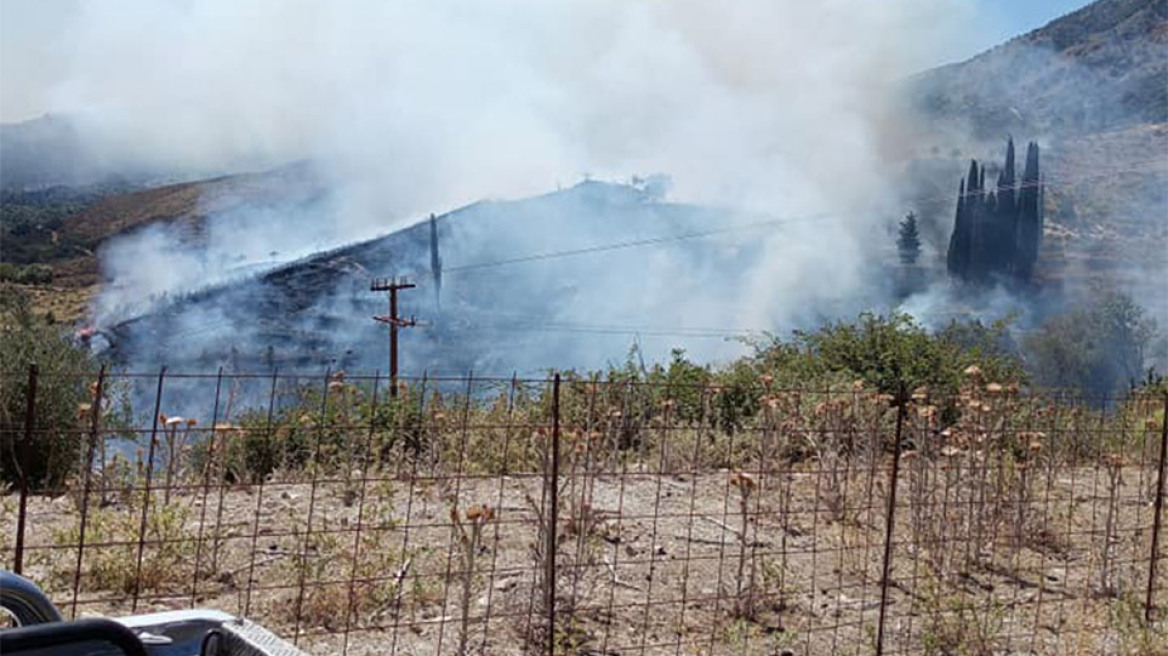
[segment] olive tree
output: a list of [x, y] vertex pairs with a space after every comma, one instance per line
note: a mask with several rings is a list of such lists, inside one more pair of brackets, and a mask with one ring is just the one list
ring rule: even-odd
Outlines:
[[[95, 366], [87, 352], [74, 344], [60, 329], [33, 315], [25, 302], [9, 298], [0, 327], [0, 481], [11, 484], [25, 476], [31, 488], [42, 490], [59, 488], [70, 473], [78, 469], [82, 441], [78, 428], [83, 425], [90, 398], [89, 384], [95, 379]], [[36, 364], [39, 370], [35, 400], [32, 443], [23, 444], [29, 393], [28, 371], [31, 364]]]

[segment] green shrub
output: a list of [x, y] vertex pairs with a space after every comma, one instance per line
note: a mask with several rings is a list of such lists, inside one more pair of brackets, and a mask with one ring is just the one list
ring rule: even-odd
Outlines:
[[32, 285], [43, 284], [51, 283], [53, 276], [52, 268], [47, 265], [41, 264], [32, 264], [22, 268], [15, 278], [15, 282]]
[[14, 264], [6, 262], [0, 262], [0, 282], [18, 282], [21, 271], [20, 267]]
[[895, 314], [886, 317], [864, 312], [854, 321], [840, 321], [826, 325], [815, 331], [797, 332], [789, 342], [770, 335], [769, 342], [758, 343], [751, 359], [759, 372], [771, 376], [775, 387], [826, 388], [853, 380], [860, 380], [884, 393], [893, 394], [925, 387], [940, 395], [951, 395], [959, 390], [965, 368], [977, 364], [989, 381], [1020, 382], [1026, 376], [1006, 334], [1007, 323], [1001, 322], [988, 326], [975, 322], [954, 322], [940, 331], [930, 332], [907, 315]]
[[[88, 385], [96, 379], [96, 368], [87, 352], [74, 345], [59, 329], [33, 317], [25, 304], [16, 308], [8, 324], [0, 333], [0, 422], [0, 480], [9, 483], [19, 482], [22, 470], [32, 487], [38, 489], [58, 489], [70, 474], [77, 471], [83, 440], [78, 437], [78, 429], [85, 427], [88, 405], [92, 400]], [[33, 362], [39, 367], [34, 419], [35, 427], [31, 444], [22, 445], [28, 394], [28, 370]], [[25, 462], [18, 463], [17, 455], [26, 454]], [[86, 376], [86, 372], [95, 374], [91, 379]]]
[[1088, 302], [1077, 306], [1068, 313], [1050, 318], [1025, 340], [1028, 364], [1037, 382], [1047, 387], [1074, 390], [1093, 395], [1112, 395], [1144, 383], [1154, 383], [1154, 373], [1147, 370], [1148, 363], [1164, 349], [1163, 337], [1155, 321], [1130, 295], [1110, 289], [1097, 289]]
[[205, 440], [192, 450], [192, 469], [202, 472], [206, 466], [222, 469], [222, 475], [233, 481], [259, 482], [281, 469], [300, 470], [310, 466], [327, 471], [350, 471], [364, 463], [383, 464], [402, 455], [395, 447], [415, 457], [426, 448], [424, 422], [420, 407], [420, 390], [405, 388], [398, 397], [388, 397], [384, 389], [379, 391], [377, 404], [371, 403], [371, 390], [344, 382], [342, 376], [329, 381], [329, 398], [322, 398], [320, 384], [299, 386], [282, 391], [270, 416], [267, 408], [252, 408], [241, 412], [234, 424], [216, 426], [214, 464], [209, 463], [212, 442]]

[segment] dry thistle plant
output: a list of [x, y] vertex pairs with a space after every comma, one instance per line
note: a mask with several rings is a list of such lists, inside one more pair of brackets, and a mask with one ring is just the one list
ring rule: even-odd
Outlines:
[[195, 418], [185, 419], [179, 416], [169, 417], [165, 414], [160, 414], [159, 419], [163, 425], [163, 433], [166, 451], [166, 473], [164, 495], [164, 503], [170, 504], [172, 488], [176, 479], [180, 478], [183, 456], [186, 451], [188, 437], [190, 432], [198, 422]]
[[495, 517], [495, 510], [490, 506], [483, 504], [470, 506], [461, 517], [456, 504], [452, 507], [450, 513], [455, 542], [458, 546], [462, 561], [460, 575], [461, 590], [459, 646], [458, 654], [463, 655], [467, 654], [467, 643], [469, 638], [470, 602], [474, 581], [476, 557], [482, 545], [483, 528]]
[[755, 613], [754, 596], [756, 569], [752, 551], [749, 573], [746, 571], [748, 539], [749, 513], [749, 502], [758, 485], [755, 477], [745, 472], [738, 471], [731, 474], [728, 481], [731, 486], [737, 489], [738, 493], [741, 522], [738, 534], [739, 550], [736, 579], [735, 607], [734, 612], [737, 617], [753, 618]]
[[1119, 488], [1122, 482], [1121, 476], [1124, 463], [1122, 455], [1113, 453], [1104, 456], [1103, 461], [1107, 476], [1108, 492], [1104, 531], [1101, 548], [1100, 593], [1107, 596], [1119, 596], [1119, 578], [1115, 569], [1119, 539], [1116, 533], [1117, 516], [1119, 509]]
[[[1017, 502], [1013, 520], [1014, 525], [1012, 535], [1013, 549], [1020, 549], [1029, 539], [1030, 520], [1028, 516], [1028, 510], [1033, 504], [1033, 487], [1035, 480], [1034, 468], [1038, 464], [1045, 446], [1045, 434], [1038, 432], [1025, 432], [1018, 435], [1019, 441], [1025, 445], [1025, 450], [1022, 454], [1023, 459], [1016, 467], [1019, 474]], [[1048, 469], [1047, 476], [1053, 475], [1052, 471]]]

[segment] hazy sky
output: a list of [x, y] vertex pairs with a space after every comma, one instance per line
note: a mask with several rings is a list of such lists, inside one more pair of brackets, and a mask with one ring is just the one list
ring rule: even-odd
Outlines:
[[[66, 63], [70, 46], [60, 37], [62, 25], [67, 23], [76, 12], [76, 6], [86, 0], [0, 0], [0, 121], [8, 122], [37, 117], [50, 109], [48, 95], [57, 82], [67, 75]], [[1053, 19], [1086, 4], [1088, 0], [965, 0], [974, 8], [978, 23], [964, 41], [953, 44], [950, 52], [939, 53], [938, 64], [963, 59], [1016, 35], [1041, 26]]]

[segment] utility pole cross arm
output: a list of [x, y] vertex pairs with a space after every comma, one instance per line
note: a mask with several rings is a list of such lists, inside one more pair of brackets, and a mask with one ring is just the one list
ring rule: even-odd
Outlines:
[[416, 326], [418, 321], [412, 316], [408, 319], [398, 316], [397, 293], [402, 290], [413, 289], [416, 285], [404, 279], [390, 278], [379, 278], [372, 281], [370, 288], [373, 292], [383, 291], [388, 292], [389, 300], [389, 313], [385, 315], [374, 315], [372, 319], [389, 325], [389, 347], [390, 391], [391, 396], [397, 396], [398, 356], [398, 329]]

